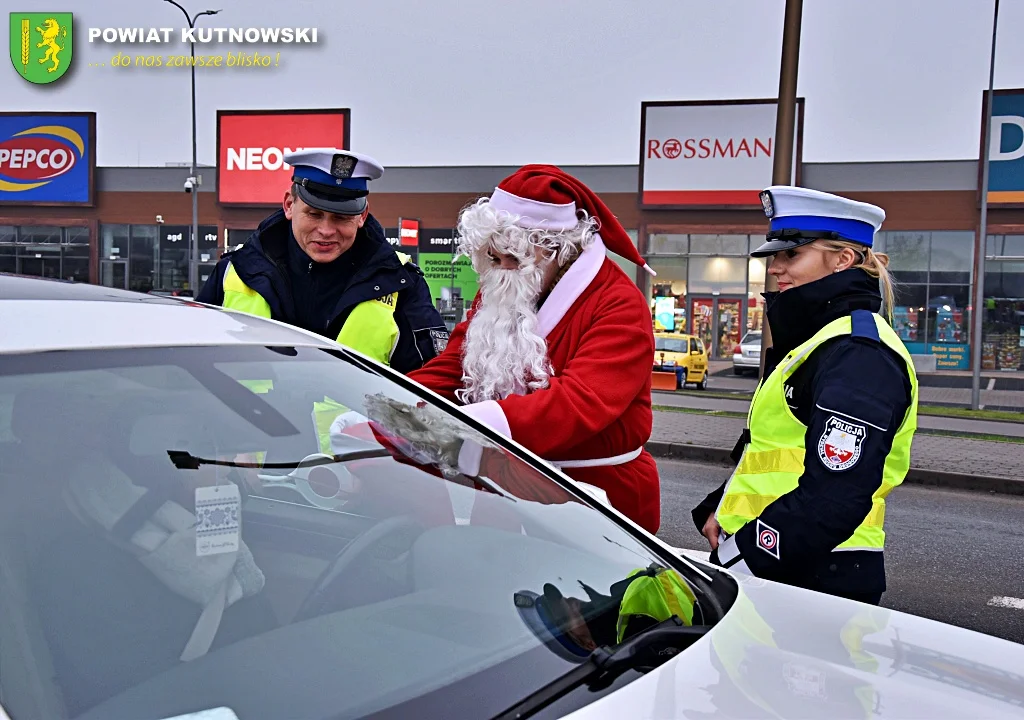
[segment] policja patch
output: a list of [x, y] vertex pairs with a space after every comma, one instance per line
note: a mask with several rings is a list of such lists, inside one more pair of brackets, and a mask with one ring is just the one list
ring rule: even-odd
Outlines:
[[860, 459], [863, 443], [866, 438], [867, 432], [865, 425], [847, 421], [833, 415], [826, 421], [825, 428], [818, 442], [818, 458], [826, 468], [832, 471], [844, 471], [854, 466]]
[[445, 350], [450, 336], [446, 330], [430, 329], [429, 332], [431, 338], [436, 352], [439, 356]]

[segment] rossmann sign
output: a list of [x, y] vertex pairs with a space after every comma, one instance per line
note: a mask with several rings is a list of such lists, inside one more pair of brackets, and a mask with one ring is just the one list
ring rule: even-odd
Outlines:
[[0, 113], [0, 205], [94, 205], [95, 152], [95, 113]]
[[[775, 131], [777, 103], [773, 100], [760, 100], [677, 102], [644, 102], [641, 106], [641, 136], [639, 189], [641, 206], [647, 208], [703, 208], [760, 207], [758, 193], [772, 181], [776, 144]], [[800, 157], [803, 117], [803, 100], [799, 99], [794, 141], [794, 182], [799, 182]]]
[[315, 110], [273, 110], [217, 111], [217, 188], [218, 202], [225, 205], [261, 206], [280, 205], [284, 194], [291, 182], [291, 168], [283, 159], [287, 153], [307, 148], [324, 147], [349, 148], [350, 109], [319, 109]]

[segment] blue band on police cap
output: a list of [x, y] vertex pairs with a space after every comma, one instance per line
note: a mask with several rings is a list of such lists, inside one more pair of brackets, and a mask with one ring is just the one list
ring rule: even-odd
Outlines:
[[357, 178], [339, 179], [334, 177], [328, 173], [310, 166], [293, 167], [293, 176], [300, 179], [306, 179], [321, 184], [356, 191], [368, 192], [368, 182], [367, 178]]
[[873, 246], [874, 227], [870, 224], [858, 220], [818, 216], [785, 216], [772, 218], [770, 225], [770, 231], [790, 229], [809, 231], [836, 232], [842, 238], [871, 247]]

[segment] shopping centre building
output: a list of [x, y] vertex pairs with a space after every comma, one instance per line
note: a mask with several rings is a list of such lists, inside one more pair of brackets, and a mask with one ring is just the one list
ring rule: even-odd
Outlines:
[[[41, 180], [10, 170], [12, 139], [26, 129], [53, 127], [57, 120], [29, 114], [0, 116], [0, 176], [41, 186], [25, 191], [0, 190], [0, 271], [69, 279], [141, 291], [188, 292], [192, 194], [183, 190], [189, 167], [94, 167], [96, 115], [63, 114], [61, 122], [72, 131], [35, 139], [35, 152], [66, 163], [77, 151], [79, 164], [64, 175], [80, 183], [59, 196], [45, 197]], [[599, 194], [625, 226], [657, 275], [653, 277], [619, 258], [620, 264], [649, 299], [657, 330], [700, 334], [717, 358], [728, 358], [745, 333], [762, 327], [765, 261], [748, 257], [751, 249], [763, 242], [768, 222], [757, 198], [756, 186], [714, 194], [696, 187], [664, 187], [653, 161], [699, 160], [701, 144], [651, 138], [651, 118], [647, 118], [640, 164], [564, 167]], [[968, 369], [971, 355], [971, 306], [979, 256], [979, 161], [804, 163], [797, 156], [797, 184], [880, 205], [888, 214], [875, 248], [887, 254], [899, 287], [894, 326], [914, 354], [934, 355], [939, 369]], [[371, 211], [387, 231], [389, 241], [418, 258], [440, 310], [453, 319], [461, 317], [476, 291], [475, 276], [464, 260], [452, 268], [454, 226], [461, 207], [490, 191], [515, 168], [510, 167], [389, 167], [372, 188]], [[281, 199], [290, 178], [277, 148], [297, 147], [286, 139], [273, 145], [265, 140], [254, 149], [218, 147], [219, 167], [200, 167], [197, 191], [201, 278], [206, 277], [223, 250], [240, 244]], [[984, 278], [982, 369], [1024, 371], [1024, 181], [1018, 192], [999, 177], [993, 161]], [[752, 134], [749, 144], [741, 137], [717, 159], [746, 161], [771, 150], [771, 140]], [[225, 143], [227, 113], [218, 117], [220, 145]], [[30, 148], [21, 148], [22, 165]], [[338, 142], [349, 142], [344, 130]]]

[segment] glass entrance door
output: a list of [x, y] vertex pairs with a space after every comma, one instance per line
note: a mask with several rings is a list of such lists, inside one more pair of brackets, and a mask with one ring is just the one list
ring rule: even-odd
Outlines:
[[719, 297], [707, 296], [699, 297], [692, 298], [690, 315], [692, 319], [691, 333], [702, 339], [709, 352], [711, 358], [720, 360], [729, 359], [742, 336], [743, 320], [743, 298], [728, 296]]
[[105, 260], [101, 262], [100, 275], [101, 285], [112, 288], [127, 289], [128, 285], [127, 260]]

